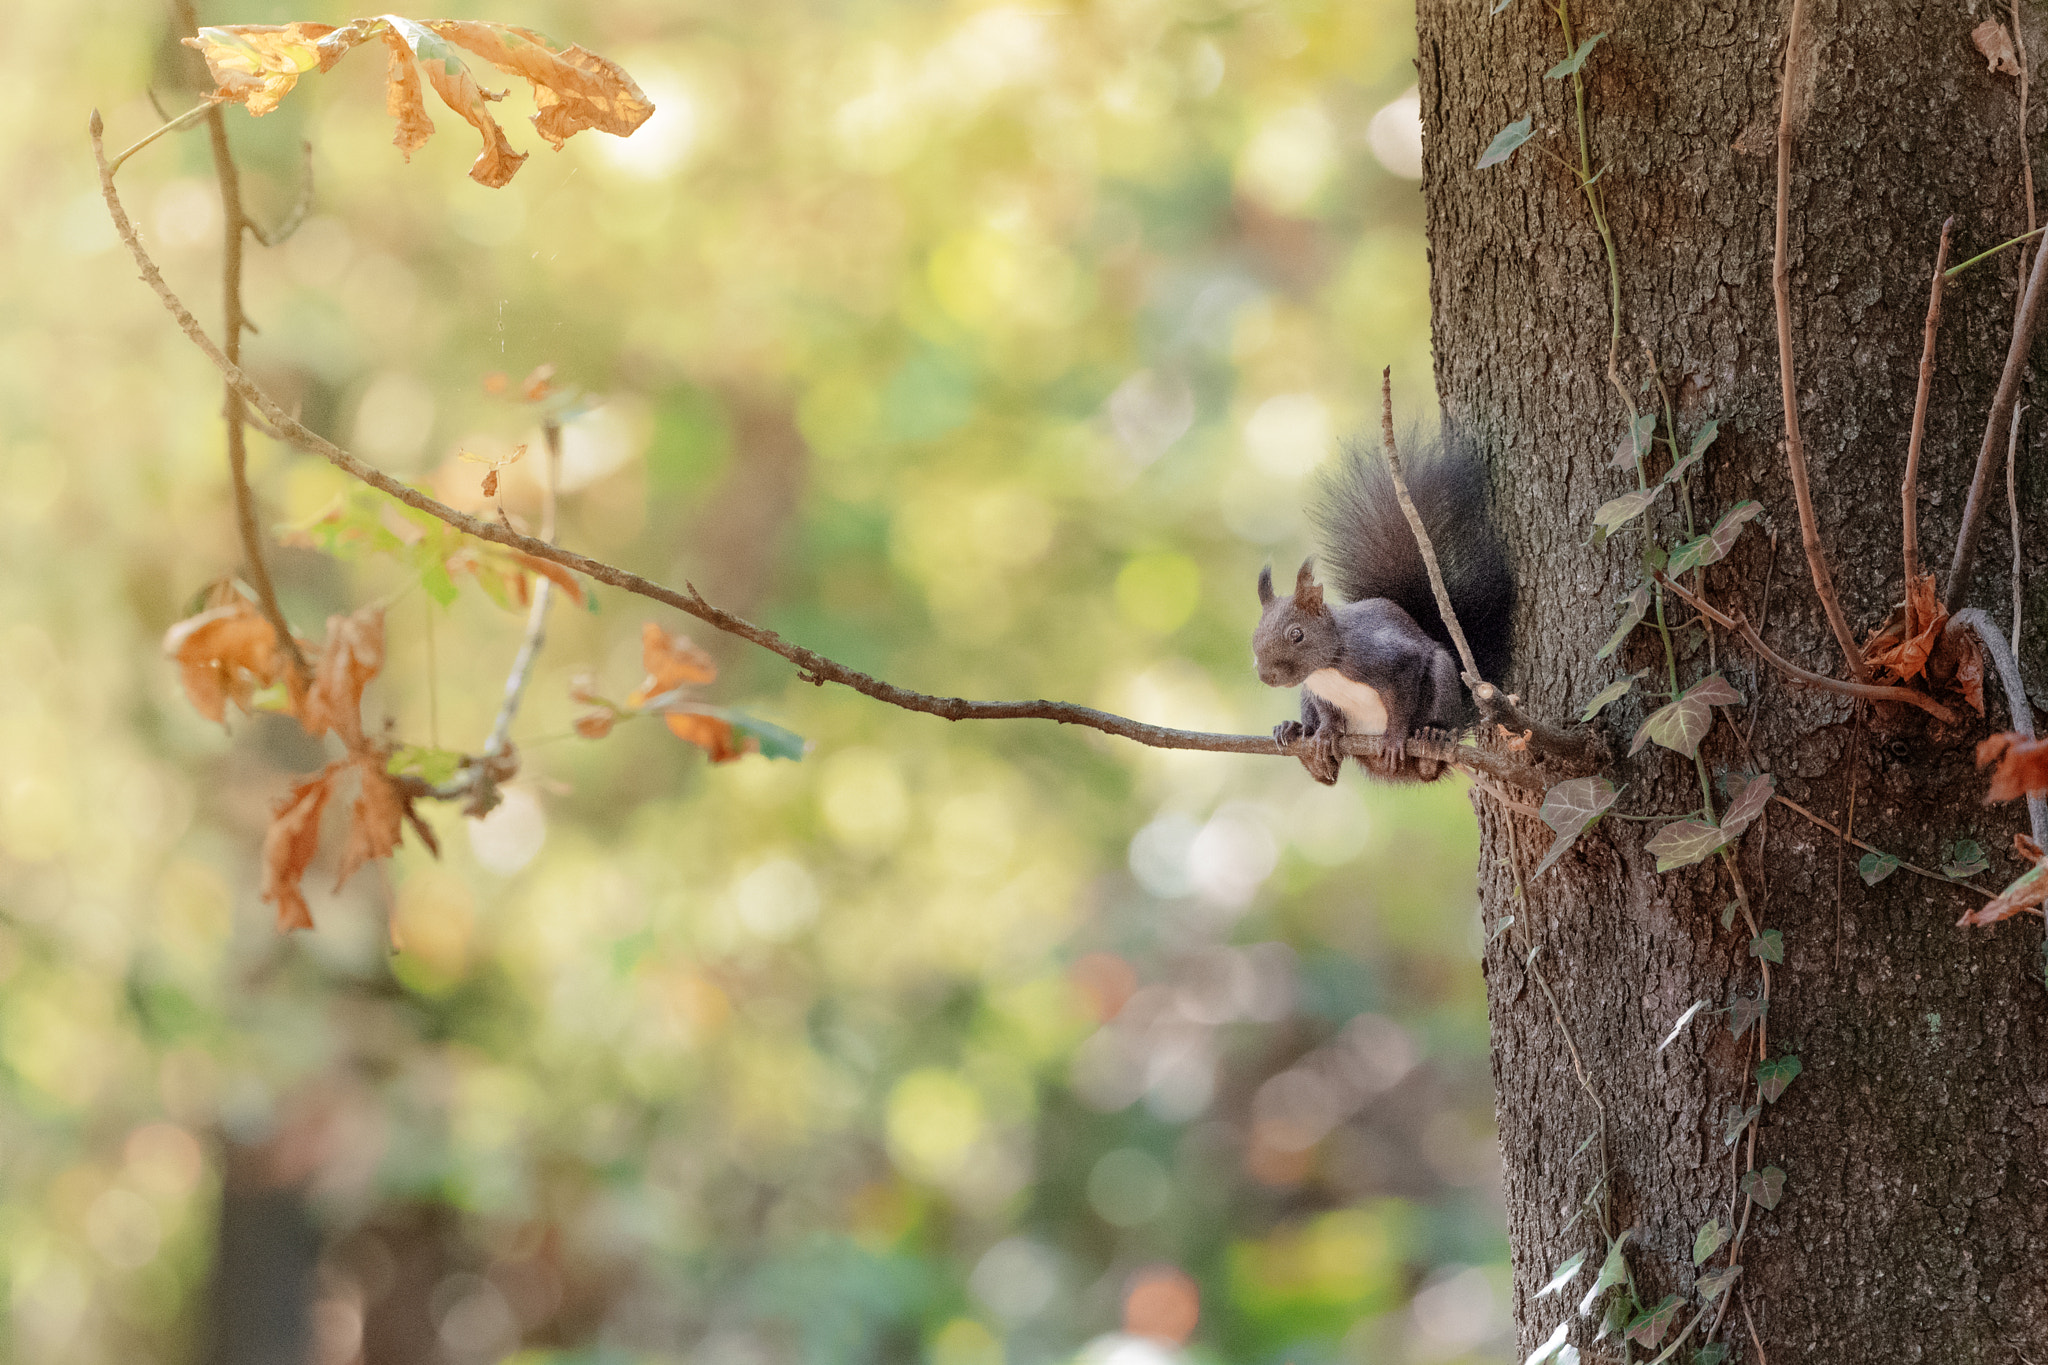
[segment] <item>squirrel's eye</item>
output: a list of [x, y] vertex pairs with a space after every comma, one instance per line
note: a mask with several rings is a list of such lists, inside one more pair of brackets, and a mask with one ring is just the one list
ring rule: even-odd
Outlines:
[[1305, 637], [1303, 629], [1297, 626], [1289, 630], [1289, 637], [1293, 642], [1298, 643], [1302, 642]]

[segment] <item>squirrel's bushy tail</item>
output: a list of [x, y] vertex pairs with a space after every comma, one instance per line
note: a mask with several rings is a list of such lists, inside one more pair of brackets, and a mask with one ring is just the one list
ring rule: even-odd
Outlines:
[[[1515, 587], [1505, 548], [1487, 511], [1485, 467], [1476, 445], [1447, 426], [1436, 441], [1403, 443], [1402, 465], [1408, 486], [1431, 540], [1454, 607], [1484, 680], [1504, 685], [1511, 660]], [[1440, 614], [1416, 540], [1401, 509], [1383, 456], [1358, 442], [1346, 442], [1335, 467], [1326, 477], [1314, 514], [1324, 545], [1325, 580], [1350, 601], [1385, 597], [1405, 609], [1426, 632], [1456, 652]]]

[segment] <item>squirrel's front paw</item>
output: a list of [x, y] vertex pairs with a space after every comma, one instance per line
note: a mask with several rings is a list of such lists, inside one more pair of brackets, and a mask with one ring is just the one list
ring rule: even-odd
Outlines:
[[1273, 734], [1276, 744], [1284, 748], [1301, 739], [1306, 732], [1301, 721], [1291, 720], [1276, 725], [1273, 729]]
[[1333, 725], [1326, 725], [1311, 736], [1308, 746], [1301, 755], [1302, 764], [1316, 780], [1325, 785], [1333, 785], [1338, 781], [1344, 758], [1342, 746], [1344, 732]]

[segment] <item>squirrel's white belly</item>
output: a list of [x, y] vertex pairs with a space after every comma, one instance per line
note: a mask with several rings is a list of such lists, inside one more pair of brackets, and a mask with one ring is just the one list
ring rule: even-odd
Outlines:
[[1346, 728], [1351, 734], [1384, 735], [1388, 722], [1387, 709], [1380, 695], [1374, 688], [1349, 678], [1332, 668], [1323, 668], [1310, 673], [1303, 681], [1303, 686], [1340, 710], [1346, 719]]

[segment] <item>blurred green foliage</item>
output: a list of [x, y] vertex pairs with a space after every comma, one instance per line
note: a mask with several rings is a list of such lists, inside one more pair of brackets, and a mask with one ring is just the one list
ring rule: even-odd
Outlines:
[[[156, 643], [211, 581], [239, 571], [214, 375], [137, 281], [98, 200], [83, 125], [98, 105], [119, 148], [191, 102], [200, 76], [156, 3], [27, 0], [9, 15], [0, 348], [0, 1305], [10, 1358], [43, 1362], [220, 1360], [207, 1291], [229, 1211], [275, 1193], [319, 1230], [319, 1268], [302, 1287], [314, 1361], [823, 1362], [1481, 1361], [1510, 1347], [1468, 807], [1458, 789], [1319, 788], [1278, 760], [1157, 752], [1039, 723], [954, 726], [797, 681], [782, 661], [694, 630], [725, 670], [707, 695], [808, 736], [806, 760], [711, 766], [649, 720], [576, 739], [568, 683], [587, 670], [614, 696], [636, 681], [643, 603], [605, 592], [594, 615], [560, 607], [518, 727], [522, 774], [488, 821], [434, 808], [441, 861], [412, 843], [332, 896], [314, 868], [315, 931], [280, 939], [255, 888], [268, 807], [323, 754], [281, 717], [199, 721]], [[1410, 417], [1432, 410], [1409, 5], [1391, 0], [1124, 0], [1043, 6], [505, 1], [466, 14], [528, 24], [623, 62], [659, 107], [630, 141], [585, 134], [554, 155], [525, 126], [522, 88], [502, 108], [527, 166], [499, 192], [465, 179], [474, 139], [453, 115], [409, 165], [390, 147], [376, 52], [309, 79], [270, 117], [228, 116], [254, 215], [276, 222], [302, 190], [301, 139], [312, 144], [313, 216], [247, 267], [252, 372], [321, 431], [465, 507], [487, 507], [461, 447], [500, 457], [535, 431], [483, 378], [548, 364], [604, 402], [569, 428], [563, 542], [712, 598], [855, 666], [931, 693], [1071, 698], [1170, 725], [1261, 731], [1293, 709], [1248, 668], [1256, 568], [1305, 552], [1301, 503], [1338, 435], [1369, 423], [1382, 364]], [[281, 547], [274, 565], [295, 624], [387, 599], [391, 659], [365, 710], [410, 744], [475, 750], [489, 725], [523, 621], [468, 583], [445, 609], [404, 562]], [[122, 191], [173, 284], [207, 320], [218, 318], [219, 208], [203, 131], [165, 140], [123, 169]], [[304, 527], [349, 491], [329, 468], [253, 436], [253, 474], [269, 523]], [[204, 5], [205, 22], [346, 21], [329, 0]], [[506, 510], [535, 517], [533, 459], [504, 471]]]

